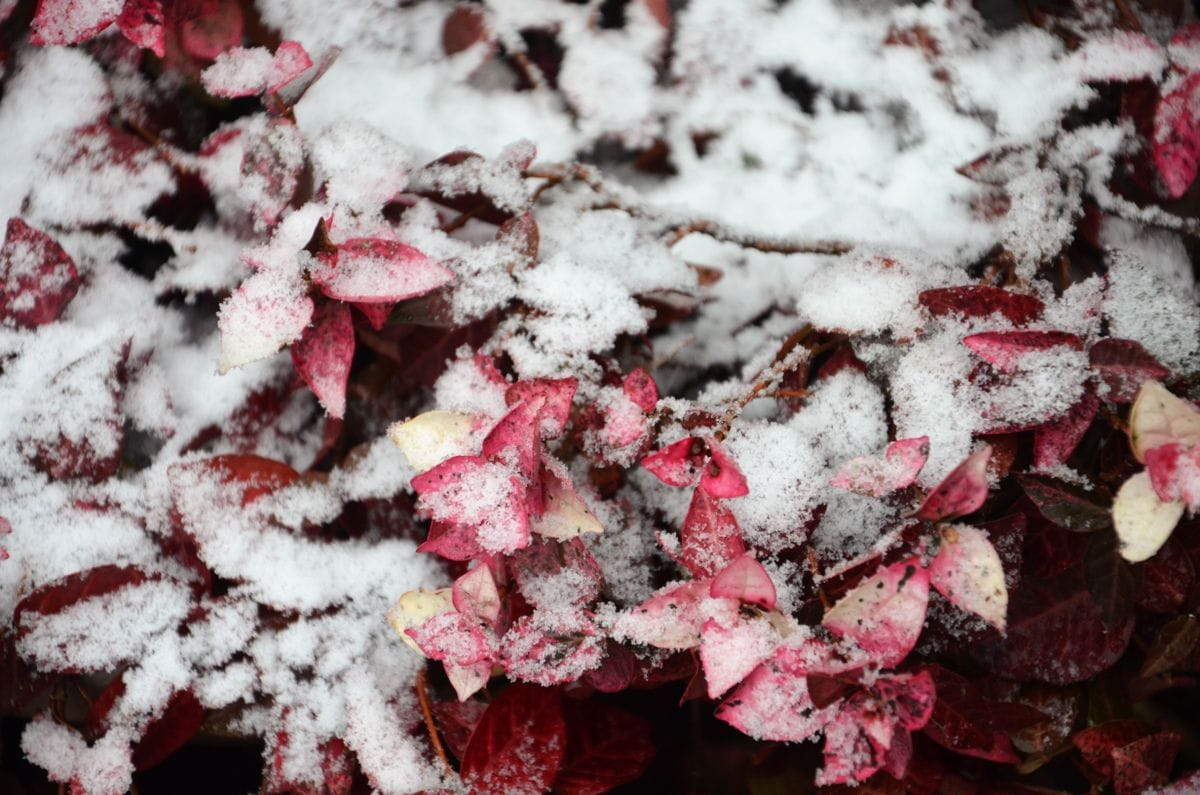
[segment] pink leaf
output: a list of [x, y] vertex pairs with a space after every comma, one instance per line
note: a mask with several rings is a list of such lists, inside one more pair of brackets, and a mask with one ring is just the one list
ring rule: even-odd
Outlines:
[[160, 0], [125, 0], [124, 8], [117, 20], [117, 24], [125, 38], [137, 46], [151, 50], [160, 58], [165, 56], [164, 13]]
[[1120, 403], [1132, 403], [1144, 381], [1162, 380], [1170, 376], [1170, 370], [1160, 363], [1137, 341], [1117, 338], [1105, 338], [1096, 342], [1089, 351], [1089, 363], [1108, 387], [1107, 399]]
[[679, 487], [691, 485], [695, 479], [697, 471], [704, 463], [707, 451], [704, 441], [695, 437], [685, 437], [667, 447], [654, 452], [642, 459], [642, 466], [668, 485]]
[[1074, 451], [1088, 430], [1100, 407], [1100, 401], [1090, 381], [1082, 397], [1068, 412], [1057, 419], [1034, 429], [1034, 465], [1041, 468], [1053, 467], [1064, 462]]
[[354, 329], [349, 307], [344, 304], [328, 302], [316, 312], [313, 323], [291, 347], [292, 358], [297, 371], [330, 415], [339, 420], [344, 416], [347, 385], [355, 349]]
[[693, 580], [668, 586], [660, 590], [624, 617], [619, 624], [622, 634], [637, 642], [659, 648], [680, 650], [694, 648], [699, 642], [701, 629], [707, 618], [700, 608], [700, 602], [710, 596], [708, 580]]
[[275, 117], [269, 120], [266, 127], [258, 134], [246, 137], [244, 152], [240, 167], [241, 183], [238, 188], [239, 195], [247, 202], [257, 220], [269, 226], [276, 224], [296, 193], [304, 166], [303, 140], [297, 126], [287, 118]]
[[721, 571], [712, 581], [710, 592], [713, 597], [735, 599], [744, 604], [754, 604], [766, 610], [774, 609], [777, 596], [776, 589], [769, 575], [759, 562], [749, 553], [740, 556]]
[[494, 665], [492, 661], [489, 659], [467, 665], [460, 665], [449, 662], [442, 662], [447, 676], [459, 700], [464, 702], [485, 686], [490, 678]]
[[441, 287], [453, 280], [454, 274], [416, 249], [397, 241], [375, 238], [356, 238], [340, 243], [336, 257], [322, 261], [321, 266], [314, 269], [313, 280], [327, 296], [338, 300], [359, 303], [389, 303], [425, 294]]
[[1200, 127], [1197, 123], [1197, 104], [1200, 99], [1200, 72], [1194, 72], [1186, 77], [1173, 91], [1161, 97], [1155, 111], [1152, 138], [1152, 148], [1154, 160], [1170, 198], [1179, 198], [1186, 192], [1196, 177], [1200, 152]]
[[311, 57], [298, 42], [286, 41], [281, 43], [274, 55], [264, 47], [235, 47], [218, 55], [213, 64], [202, 71], [201, 78], [206, 89], [211, 95], [229, 98], [243, 97], [276, 92], [292, 81], [312, 65]]
[[884, 460], [870, 457], [857, 457], [843, 464], [831, 481], [831, 486], [867, 496], [882, 497], [892, 492], [906, 487], [912, 483], [926, 462], [929, 452], [929, 441], [927, 436], [898, 440], [888, 445]]
[[267, 93], [276, 93], [313, 65], [311, 58], [305, 49], [299, 42], [291, 41], [282, 41], [277, 49], [273, 59], [272, 66], [267, 78]]
[[1200, 509], [1200, 447], [1188, 449], [1177, 443], [1170, 443], [1153, 448], [1145, 453], [1147, 471], [1155, 493], [1164, 502], [1182, 501], [1192, 513]]
[[435, 615], [414, 627], [405, 630], [406, 634], [414, 640], [425, 654], [432, 659], [464, 666], [491, 659], [494, 654], [493, 642], [479, 625], [475, 619], [454, 610], [449, 610]]
[[884, 567], [848, 593], [826, 613], [822, 623], [838, 634], [850, 638], [866, 651], [880, 658], [879, 663], [882, 667], [893, 667], [901, 662], [914, 646], [923, 626], [928, 602], [930, 574], [915, 558]]
[[930, 584], [956, 606], [982, 617], [998, 629], [1004, 632], [1007, 613], [1008, 594], [1004, 573], [999, 556], [985, 534], [976, 528], [968, 525], [954, 525], [943, 530], [940, 548], [929, 567]]
[[915, 674], [896, 674], [880, 677], [872, 688], [879, 698], [890, 705], [901, 727], [910, 731], [921, 730], [931, 720], [937, 697], [936, 685], [929, 671], [923, 670]]
[[507, 467], [472, 456], [456, 456], [413, 478], [412, 486], [420, 496], [419, 505], [437, 520], [474, 529], [481, 548], [493, 553], [510, 553], [527, 545], [531, 539], [523, 486]]
[[749, 491], [745, 478], [734, 462], [714, 439], [707, 440], [711, 458], [701, 471], [700, 488], [713, 497], [722, 498], [734, 498], [747, 495]]
[[503, 638], [500, 647], [501, 660], [510, 677], [546, 686], [576, 681], [585, 673], [599, 666], [604, 656], [603, 639], [589, 618], [581, 611], [574, 612], [552, 610], [525, 616], [518, 620]]
[[1005, 372], [1013, 372], [1019, 368], [1021, 359], [1030, 353], [1044, 351], [1060, 347], [1065, 347], [1076, 350], [1082, 350], [1083, 344], [1077, 336], [1065, 332], [1049, 331], [1006, 331], [1004, 332], [986, 332], [965, 337], [963, 343], [986, 361]]
[[741, 529], [731, 511], [719, 501], [697, 488], [694, 492], [681, 532], [681, 557], [684, 564], [695, 577], [711, 577], [745, 552]]
[[314, 313], [314, 303], [305, 292], [303, 283], [291, 274], [268, 270], [254, 273], [220, 306], [217, 323], [221, 333], [220, 373], [224, 373], [234, 368], [272, 355], [304, 334]]
[[39, 0], [31, 26], [33, 31], [30, 40], [35, 45], [69, 45], [79, 43], [95, 36], [116, 21], [122, 10], [124, 0]]
[[27, 225], [18, 216], [8, 220], [5, 239], [0, 252], [0, 320], [11, 320], [20, 326], [35, 327], [56, 320], [77, 292], [80, 282], [78, 273], [72, 260], [61, 247], [48, 234]]
[[890, 717], [882, 712], [865, 708], [863, 704], [867, 697], [863, 694], [858, 698], [842, 705], [825, 727], [824, 767], [817, 772], [816, 779], [818, 786], [865, 781], [883, 766], [896, 729]]
[[716, 716], [754, 739], [785, 742], [800, 742], [811, 737], [829, 722], [838, 711], [838, 703], [818, 709], [810, 697], [805, 679], [780, 666], [777, 659], [772, 658], [760, 665], [717, 707]]
[[513, 384], [505, 393], [506, 404], [512, 406], [523, 401], [540, 400], [538, 407], [538, 425], [540, 437], [544, 439], [558, 438], [563, 434], [570, 416], [571, 404], [578, 386], [578, 379], [571, 377], [559, 379], [536, 379]]
[[992, 450], [991, 445], [987, 445], [972, 454], [953, 470], [926, 498], [915, 514], [916, 518], [933, 522], [969, 514], [979, 509], [986, 499], [988, 491], [986, 469]]
[[779, 642], [778, 636], [766, 620], [740, 620], [727, 627], [713, 620], [706, 622], [701, 632], [700, 658], [710, 698], [716, 698], [748, 676], [758, 665], [771, 656]]
[[382, 329], [389, 317], [394, 307], [394, 303], [354, 303], [353, 306], [357, 309], [365, 316], [372, 327], [377, 331]]
[[643, 411], [648, 413], [654, 410], [658, 400], [658, 393], [656, 385], [652, 377], [641, 368], [636, 368], [624, 379], [623, 386], [624, 394]]
[[452, 593], [453, 605], [458, 612], [472, 616], [490, 625], [497, 621], [501, 612], [501, 597], [494, 578], [488, 565], [480, 564], [458, 578], [453, 584]]
[[[541, 443], [538, 431], [540, 415], [545, 399], [539, 396], [518, 404], [502, 417], [484, 439], [481, 452], [488, 460], [505, 462], [513, 466], [531, 482], [537, 483], [540, 466]], [[535, 505], [535, 513], [540, 514], [543, 506]]]

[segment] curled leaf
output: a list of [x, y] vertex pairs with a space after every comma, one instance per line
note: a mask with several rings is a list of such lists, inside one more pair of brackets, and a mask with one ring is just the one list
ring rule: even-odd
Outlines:
[[713, 597], [735, 599], [744, 604], [754, 604], [766, 610], [774, 609], [777, 596], [776, 588], [769, 575], [760, 563], [751, 554], [744, 554], [734, 560], [719, 573], [712, 581], [710, 592]]

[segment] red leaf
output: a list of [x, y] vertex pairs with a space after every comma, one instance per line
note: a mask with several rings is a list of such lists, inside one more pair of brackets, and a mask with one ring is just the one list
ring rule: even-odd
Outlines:
[[1170, 198], [1179, 198], [1186, 192], [1196, 177], [1200, 152], [1200, 127], [1197, 123], [1196, 105], [1200, 88], [1200, 72], [1190, 74], [1173, 91], [1161, 97], [1155, 111], [1152, 140], [1152, 148], [1154, 160]]
[[132, 758], [135, 768], [140, 771], [148, 769], [160, 763], [189, 741], [202, 726], [206, 714], [204, 708], [190, 690], [178, 691], [172, 696], [163, 713], [149, 723], [140, 740], [134, 745]]
[[1152, 485], [1159, 499], [1165, 502], [1183, 501], [1191, 512], [1200, 509], [1200, 447], [1187, 449], [1181, 444], [1173, 442], [1149, 450], [1144, 453], [1146, 467]]
[[290, 203], [299, 185], [304, 162], [302, 137], [294, 122], [282, 117], [272, 117], [262, 134], [247, 136], [240, 171], [242, 180], [241, 193], [251, 198], [250, 205], [257, 219], [269, 226], [273, 226]]
[[685, 437], [670, 445], [654, 452], [642, 459], [641, 465], [661, 480], [664, 484], [679, 487], [692, 485], [698, 471], [705, 461], [707, 450], [703, 440], [695, 437]]
[[94, 37], [117, 20], [122, 8], [122, 0], [39, 0], [31, 26], [33, 31], [30, 40], [35, 45], [67, 45], [76, 44]]
[[64, 250], [46, 233], [28, 226], [18, 216], [8, 220], [5, 239], [0, 252], [0, 320], [11, 320], [21, 327], [34, 327], [56, 320], [75, 295], [80, 284], [79, 275], [73, 262]]
[[540, 795], [550, 787], [562, 765], [567, 737], [559, 690], [517, 683], [503, 690], [491, 703], [474, 730], [461, 761], [461, 777], [473, 793], [502, 793]]
[[443, 51], [448, 55], [453, 55], [481, 42], [489, 42], [492, 37], [483, 12], [473, 5], [461, 4], [455, 6], [447, 16], [443, 24], [441, 35]]
[[161, 59], [165, 53], [164, 14], [160, 0], [125, 0], [124, 7], [117, 20], [117, 24], [125, 38], [139, 47], [150, 49]]
[[419, 505], [436, 520], [475, 529], [478, 542], [483, 549], [495, 553], [510, 553], [526, 546], [531, 538], [524, 489], [519, 479], [507, 467], [473, 456], [456, 456], [411, 479], [412, 486], [420, 496]]
[[[603, 586], [603, 573], [588, 547], [580, 538], [574, 538], [565, 542], [535, 537], [528, 546], [513, 553], [509, 559], [509, 568], [524, 598], [534, 605], [551, 607], [564, 605], [581, 606], [597, 598]], [[572, 583], [572, 589], [566, 597], [557, 589], [544, 590], [554, 578]]]
[[1119, 403], [1132, 403], [1144, 381], [1166, 379], [1171, 371], [1160, 363], [1136, 341], [1116, 338], [1104, 338], [1095, 343], [1089, 351], [1089, 363], [1108, 387], [1107, 399]]
[[631, 686], [638, 676], [638, 660], [627, 648], [609, 639], [605, 645], [605, 656], [600, 665], [584, 674], [581, 681], [603, 693], [612, 693], [621, 691]]
[[1063, 415], [1051, 422], [1037, 427], [1034, 431], [1034, 465], [1041, 468], [1053, 467], [1064, 462], [1074, 451], [1088, 430], [1100, 407], [1100, 401], [1090, 381], [1082, 398]]
[[986, 499], [988, 491], [987, 478], [987, 466], [992, 450], [989, 444], [972, 454], [955, 468], [926, 498], [915, 514], [916, 518], [933, 522], [966, 515], [978, 510]]
[[1182, 741], [1182, 735], [1173, 731], [1163, 731], [1112, 750], [1114, 768], [1113, 781], [1116, 795], [1140, 795], [1150, 789], [1167, 783], [1170, 772]]
[[739, 556], [721, 571], [713, 580], [710, 587], [710, 593], [715, 598], [726, 598], [735, 599], [744, 604], [756, 605], [766, 610], [773, 610], [776, 603], [777, 595], [775, 586], [765, 569], [753, 556], [747, 553]]
[[616, 707], [593, 700], [577, 701], [568, 699], [563, 702], [563, 712], [566, 723], [566, 746], [561, 769], [552, 786], [553, 792], [563, 795], [599, 795], [621, 785], [635, 781], [640, 778], [655, 755], [649, 724], [638, 717]]
[[210, 469], [225, 483], [239, 483], [243, 488], [241, 504], [245, 507], [261, 497], [288, 486], [299, 480], [300, 475], [296, 470], [284, 463], [256, 455], [245, 455], [231, 454], [212, 458], [200, 463]]
[[431, 522], [426, 540], [417, 547], [417, 551], [438, 555], [448, 560], [467, 561], [479, 558], [487, 554], [480, 545], [475, 530], [469, 526], [437, 521]]
[[658, 392], [655, 382], [649, 374], [641, 368], [636, 368], [627, 375], [623, 382], [623, 392], [631, 401], [645, 412], [649, 413], [654, 410], [658, 400]]
[[[541, 414], [545, 401], [545, 397], [537, 396], [519, 403], [508, 411], [489, 432], [482, 443], [482, 455], [490, 461], [501, 462], [512, 466], [526, 478], [529, 483], [540, 485], [541, 443], [539, 431]], [[544, 509], [541, 503], [541, 490], [536, 488], [534, 513], [540, 515]]]
[[734, 498], [747, 495], [749, 491], [744, 475], [720, 445], [714, 439], [707, 439], [707, 443], [710, 451], [710, 459], [701, 472], [699, 487], [711, 496], [719, 498]]
[[992, 724], [990, 706], [976, 687], [964, 677], [935, 664], [924, 669], [931, 677], [936, 690], [936, 699], [928, 722], [923, 729], [926, 735], [944, 747], [965, 755], [999, 762], [1014, 763], [1018, 761], [1007, 735]]
[[1040, 317], [1045, 308], [1043, 302], [1037, 297], [990, 286], [962, 286], [923, 291], [918, 297], [919, 302], [934, 316], [960, 315], [967, 317], [986, 317], [998, 313], [1002, 315], [1015, 325], [1023, 325]]
[[698, 487], [694, 492], [681, 532], [681, 547], [680, 556], [685, 566], [695, 577], [711, 577], [745, 552], [741, 529], [729, 508]]
[[501, 660], [510, 677], [547, 686], [574, 682], [588, 671], [599, 667], [604, 654], [603, 639], [587, 614], [580, 611], [575, 612], [552, 610], [526, 615], [517, 620], [503, 638], [500, 647]]
[[570, 415], [571, 404], [578, 387], [578, 379], [571, 377], [560, 379], [537, 379], [519, 382], [509, 387], [505, 394], [506, 405], [511, 406], [528, 401], [539, 401], [537, 414], [539, 434], [542, 439], [558, 438], [563, 434]]
[[1004, 332], [986, 332], [967, 336], [963, 340], [963, 344], [970, 348], [983, 359], [1004, 372], [1013, 372], [1019, 368], [1021, 359], [1028, 354], [1063, 347], [1079, 350], [1084, 349], [1081, 340], [1075, 335], [1064, 332], [1052, 331], [1006, 331]]
[[1141, 609], [1160, 614], [1170, 614], [1181, 606], [1193, 587], [1196, 573], [1192, 561], [1187, 553], [1175, 539], [1169, 539], [1155, 555], [1143, 564], [1138, 590], [1135, 596], [1136, 603]]
[[18, 636], [24, 634], [23, 619], [27, 613], [46, 615], [55, 614], [79, 602], [108, 594], [129, 586], [137, 586], [146, 582], [148, 576], [139, 569], [131, 566], [121, 567], [109, 564], [71, 574], [37, 588], [18, 602], [13, 613], [13, 620]]
[[922, 436], [913, 438], [898, 440], [888, 445], [883, 460], [870, 456], [857, 457], [844, 463], [832, 479], [830, 485], [836, 488], [843, 489], [867, 496], [881, 497], [911, 484], [926, 462], [929, 451], [929, 437]]
[[395, 305], [395, 303], [354, 303], [353, 306], [361, 312], [376, 331], [381, 330], [387, 321]]
[[475, 618], [452, 610], [447, 610], [431, 617], [416, 626], [405, 630], [406, 634], [414, 640], [426, 656], [432, 659], [464, 666], [492, 659], [494, 655], [493, 640], [483, 630]]
[[336, 419], [342, 419], [345, 412], [346, 390], [355, 349], [355, 338], [350, 309], [346, 304], [326, 302], [314, 315], [312, 324], [290, 348], [295, 368], [329, 414]]
[[1113, 720], [1081, 730], [1071, 738], [1072, 743], [1080, 752], [1084, 760], [1105, 779], [1112, 778], [1115, 769], [1112, 757], [1113, 751], [1146, 736], [1150, 730], [1142, 722], [1133, 720]]
[[431, 705], [440, 734], [455, 757], [461, 760], [465, 753], [470, 736], [483, 714], [487, 706], [484, 702], [471, 700], [465, 701], [451, 700], [453, 701], [436, 702]]
[[183, 19], [180, 24], [179, 31], [181, 44], [184, 51], [193, 57], [205, 61], [214, 59], [221, 53], [241, 42], [244, 26], [243, 12], [237, 0], [213, 0], [198, 5], [198, 12]]
[[336, 257], [323, 257], [312, 275], [313, 280], [327, 296], [338, 300], [359, 303], [390, 303], [426, 294], [454, 280], [454, 273], [426, 256], [417, 249], [398, 241], [379, 238], [354, 238], [339, 244]]

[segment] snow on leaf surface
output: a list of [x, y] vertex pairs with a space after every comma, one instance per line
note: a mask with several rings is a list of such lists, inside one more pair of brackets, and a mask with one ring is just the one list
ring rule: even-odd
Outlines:
[[483, 793], [511, 793], [515, 795], [539, 795], [548, 789], [559, 771], [565, 751], [567, 735], [560, 695], [557, 689], [517, 683], [509, 686], [493, 699], [472, 733], [461, 763], [461, 777], [472, 791]]
[[1107, 399], [1120, 403], [1129, 403], [1134, 400], [1143, 383], [1150, 381], [1159, 381], [1171, 375], [1169, 369], [1162, 365], [1139, 342], [1117, 338], [1106, 338], [1097, 341], [1089, 350], [1089, 360], [1092, 367], [1108, 387]]
[[1081, 399], [1068, 411], [1060, 417], [1034, 429], [1034, 464], [1040, 468], [1049, 468], [1064, 463], [1074, 451], [1083, 438], [1100, 408], [1100, 400], [1093, 387], [1089, 385]]
[[341, 419], [345, 412], [346, 392], [355, 346], [353, 323], [349, 306], [331, 302], [323, 305], [314, 315], [313, 322], [291, 346], [292, 359], [298, 372], [330, 415], [336, 419]]
[[1147, 451], [1166, 444], [1178, 443], [1189, 449], [1200, 445], [1200, 409], [1174, 395], [1156, 381], [1146, 381], [1141, 387], [1131, 409], [1129, 419], [1129, 435], [1135, 457], [1144, 464]]
[[542, 536], [564, 541], [586, 534], [601, 534], [604, 528], [568, 480], [546, 471], [543, 481], [543, 494], [544, 504], [542, 513], [531, 520], [531, 529]]
[[962, 342], [983, 359], [1004, 372], [1016, 372], [1020, 366], [1022, 358], [1032, 352], [1049, 350], [1060, 346], [1082, 351], [1083, 345], [1077, 336], [1065, 332], [1049, 331], [1010, 331], [1006, 332], [987, 332], [966, 336]]
[[714, 498], [733, 498], [746, 496], [749, 492], [745, 477], [732, 459], [725, 451], [723, 447], [713, 439], [707, 440], [710, 456], [709, 460], [702, 470], [699, 487]]
[[3, 246], [0, 250], [0, 319], [9, 319], [21, 326], [30, 327], [56, 320], [75, 295], [80, 284], [75, 264], [63, 249], [47, 234], [29, 226], [19, 218], [15, 217], [8, 220]]
[[708, 621], [702, 629], [699, 653], [709, 697], [716, 699], [745, 678], [761, 663], [772, 655], [780, 639], [766, 619], [736, 621], [728, 628], [713, 620]]
[[745, 552], [745, 547], [739, 525], [730, 508], [698, 487], [693, 493], [691, 502], [681, 530], [680, 558], [695, 577], [712, 577]]
[[420, 505], [437, 520], [473, 529], [481, 547], [491, 552], [510, 553], [529, 544], [529, 522], [525, 504], [524, 490], [518, 479], [507, 467], [472, 456], [456, 456], [413, 478], [411, 484], [420, 497]]
[[931, 491], [915, 514], [916, 518], [928, 521], [939, 521], [969, 514], [979, 509], [986, 499], [988, 491], [987, 474], [987, 465], [992, 453], [992, 446], [985, 445], [962, 462]]
[[1155, 491], [1149, 472], [1143, 471], [1130, 477], [1121, 487], [1115, 497], [1112, 508], [1113, 525], [1120, 540], [1120, 554], [1125, 560], [1136, 563], [1149, 559], [1158, 551], [1170, 536], [1185, 510], [1185, 504], [1181, 501], [1163, 502]]
[[824, 616], [822, 624], [840, 635], [853, 639], [863, 649], [877, 657], [882, 667], [892, 667], [900, 663], [913, 648], [924, 624], [929, 595], [930, 574], [916, 558], [883, 567], [841, 598]]
[[1146, 452], [1146, 470], [1156, 493], [1163, 502], [1182, 501], [1192, 515], [1200, 508], [1200, 447], [1194, 447], [1189, 450], [1176, 442], [1157, 447]]
[[164, 11], [160, 0], [125, 0], [123, 9], [117, 20], [117, 25], [126, 39], [138, 46], [153, 51], [156, 56], [163, 59], [165, 52]]
[[1195, 179], [1200, 160], [1200, 105], [1200, 71], [1189, 75], [1170, 92], [1161, 97], [1155, 110], [1152, 139], [1153, 158], [1170, 198], [1178, 198], [1184, 194]]
[[960, 524], [942, 528], [940, 548], [929, 567], [930, 584], [955, 605], [984, 619], [1001, 631], [1005, 628], [1008, 600], [1008, 592], [999, 555], [985, 534], [975, 527]]
[[903, 439], [890, 443], [886, 449], [883, 460], [866, 456], [854, 458], [842, 465], [830, 482], [831, 486], [871, 497], [881, 497], [912, 484], [924, 465], [929, 453], [929, 439], [925, 436]]
[[220, 54], [213, 63], [200, 74], [206, 89], [215, 96], [232, 98], [277, 92], [313, 65], [312, 60], [301, 44], [293, 41], [283, 41], [274, 54], [263, 47], [236, 47]]
[[769, 611], [774, 609], [777, 596], [776, 588], [769, 575], [760, 563], [751, 555], [747, 553], [739, 556], [722, 569], [712, 581], [710, 591], [713, 597], [720, 598], [735, 599], [744, 604], [755, 605]]
[[998, 313], [1015, 325], [1023, 325], [1039, 318], [1044, 310], [1044, 303], [1035, 296], [995, 287], [972, 285], [970, 286], [941, 288], [923, 291], [919, 296], [920, 303], [935, 317], [959, 315], [970, 317], [985, 318]]
[[303, 282], [294, 274], [265, 269], [253, 274], [222, 304], [218, 316], [221, 338], [220, 373], [226, 373], [235, 368], [270, 356], [303, 335], [311, 320], [315, 309], [312, 299], [305, 294]]
[[703, 440], [693, 437], [685, 437], [645, 457], [641, 462], [642, 466], [668, 485], [679, 487], [691, 485], [695, 479], [697, 470], [703, 465], [706, 450]]
[[47, 45], [67, 45], [82, 42], [94, 36], [116, 21], [123, 8], [124, 0], [39, 0], [32, 24], [33, 32], [31, 40], [34, 44]]
[[355, 238], [339, 244], [336, 257], [323, 260], [313, 274], [313, 280], [327, 296], [338, 300], [360, 303], [389, 303], [425, 294], [447, 284], [454, 278], [454, 274], [413, 247], [397, 241], [378, 238]]

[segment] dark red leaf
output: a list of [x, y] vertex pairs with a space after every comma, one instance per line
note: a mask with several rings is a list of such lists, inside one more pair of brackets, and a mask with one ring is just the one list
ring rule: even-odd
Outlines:
[[566, 748], [561, 769], [553, 784], [553, 791], [562, 795], [597, 795], [640, 778], [655, 754], [648, 724], [638, 717], [616, 707], [593, 700], [577, 701], [568, 699], [563, 702], [563, 712], [566, 723]]
[[1137, 341], [1117, 338], [1105, 338], [1096, 342], [1089, 351], [1089, 363], [1108, 387], [1107, 399], [1119, 403], [1132, 403], [1143, 382], [1150, 380], [1162, 380], [1170, 376], [1170, 370], [1160, 363]]
[[291, 355], [297, 371], [319, 400], [331, 417], [342, 419], [345, 411], [346, 390], [355, 349], [354, 329], [349, 306], [338, 302], [325, 302], [314, 314], [312, 325], [306, 328], [300, 339], [291, 345]]
[[1150, 731], [1142, 722], [1133, 720], [1112, 720], [1080, 731], [1071, 738], [1072, 743], [1080, 752], [1085, 762], [1106, 779], [1111, 778], [1114, 772], [1114, 766], [1112, 756], [1113, 751], [1146, 736]]
[[1195, 668], [1189, 661], [1194, 660], [1196, 650], [1200, 647], [1200, 619], [1193, 615], [1180, 615], [1169, 621], [1164, 625], [1147, 651], [1146, 656], [1140, 675], [1144, 677], [1151, 677], [1185, 668]]
[[24, 633], [24, 618], [31, 613], [49, 615], [57, 613], [79, 602], [112, 593], [122, 588], [140, 585], [152, 578], [136, 567], [128, 566], [118, 566], [109, 564], [71, 574], [41, 586], [27, 595], [17, 603], [13, 613], [13, 623], [19, 635]]
[[1023, 325], [1040, 317], [1044, 309], [1044, 303], [1037, 297], [990, 286], [962, 286], [923, 291], [918, 297], [919, 302], [934, 316], [958, 315], [969, 317], [985, 317], [999, 313], [1015, 325]]
[[465, 754], [466, 748], [471, 735], [487, 707], [483, 702], [471, 700], [463, 702], [455, 701], [436, 702], [432, 704], [432, 709], [440, 735], [454, 756], [461, 760]]
[[[562, 542], [535, 535], [527, 547], [513, 553], [509, 558], [510, 571], [524, 597], [532, 604], [538, 604], [537, 586], [548, 578], [570, 573], [569, 581], [576, 585], [570, 596], [569, 603], [576, 606], [581, 606], [595, 599], [603, 586], [603, 572], [585, 543], [579, 537]], [[556, 589], [556, 598], [562, 597]]]
[[560, 694], [557, 689], [517, 683], [503, 690], [490, 704], [472, 733], [461, 762], [460, 776], [473, 793], [503, 793], [540, 795], [550, 787], [562, 765], [567, 737]]
[[180, 21], [179, 32], [182, 47], [190, 56], [204, 61], [211, 60], [226, 50], [241, 43], [244, 26], [243, 12], [237, 0], [215, 0], [205, 3], [191, 4], [197, 9]]
[[1119, 553], [1120, 543], [1114, 531], [1104, 530], [1091, 535], [1084, 559], [1084, 576], [1089, 591], [1101, 609], [1105, 626], [1111, 628], [1125, 624], [1132, 614], [1133, 604], [1134, 576], [1130, 565]]
[[453, 55], [469, 48], [477, 43], [490, 41], [491, 36], [484, 14], [477, 5], [458, 4], [447, 16], [443, 24], [441, 36], [443, 50], [448, 55]]
[[1160, 614], [1171, 613], [1181, 606], [1196, 581], [1194, 566], [1189, 556], [1177, 540], [1169, 539], [1153, 557], [1143, 563], [1135, 601], [1141, 609]]
[[134, 747], [132, 759], [137, 771], [145, 770], [160, 763], [190, 740], [202, 725], [205, 717], [205, 710], [193, 693], [189, 689], [174, 693], [167, 705], [165, 711], [148, 725], [142, 737]]
[[925, 734], [944, 747], [965, 755], [1000, 762], [1016, 762], [1018, 758], [1014, 754], [1008, 737], [993, 724], [990, 703], [984, 699], [980, 691], [966, 678], [935, 664], [924, 669], [933, 679], [937, 694], [931, 717], [924, 728]]
[[0, 320], [10, 320], [22, 327], [34, 327], [56, 320], [75, 295], [80, 285], [79, 275], [73, 261], [56, 241], [45, 233], [29, 226], [19, 217], [8, 219], [5, 239], [0, 251]]
[[1083, 438], [1099, 410], [1100, 402], [1093, 385], [1089, 382], [1081, 399], [1064, 414], [1048, 423], [1034, 429], [1034, 464], [1040, 468], [1049, 468], [1064, 463], [1075, 450]]
[[1112, 756], [1114, 767], [1113, 782], [1116, 795], [1140, 795], [1150, 789], [1167, 783], [1169, 774], [1182, 741], [1182, 735], [1173, 731], [1163, 731], [1112, 750]]
[[248, 505], [262, 496], [266, 495], [295, 483], [300, 477], [299, 473], [287, 464], [260, 456], [231, 454], [214, 457], [201, 463], [212, 471], [225, 483], [238, 483], [242, 488], [242, 507]]
[[1111, 526], [1111, 517], [1109, 509], [1096, 503], [1094, 497], [1108, 503], [1111, 499], [1103, 493], [1092, 494], [1075, 485], [1042, 475], [1020, 475], [1018, 480], [1026, 494], [1033, 502], [1043, 516], [1063, 528], [1080, 532], [1090, 532]]

